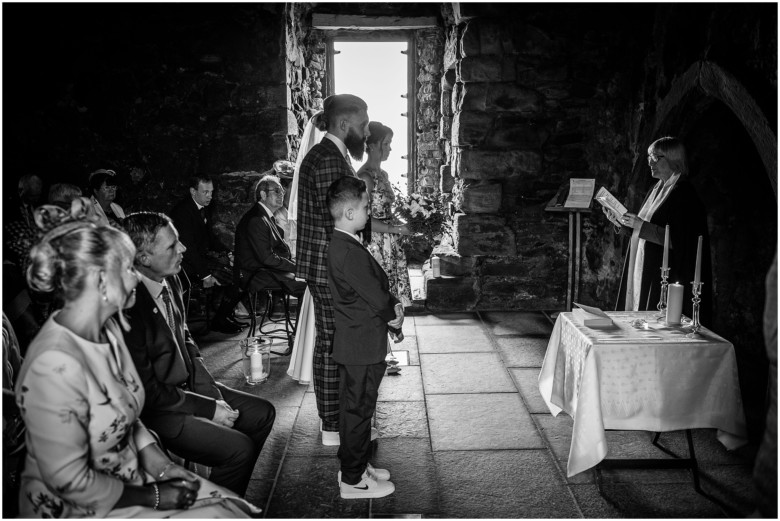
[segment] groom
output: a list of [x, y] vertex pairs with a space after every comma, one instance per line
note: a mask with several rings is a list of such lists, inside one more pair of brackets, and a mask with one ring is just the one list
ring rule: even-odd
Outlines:
[[296, 261], [298, 277], [306, 280], [314, 302], [316, 337], [314, 352], [313, 375], [315, 393], [319, 415], [321, 419], [322, 441], [323, 445], [339, 445], [339, 379], [338, 368], [331, 357], [331, 348], [335, 325], [333, 303], [327, 280], [327, 248], [334, 229], [333, 219], [326, 205], [326, 196], [328, 188], [333, 182], [344, 176], [356, 176], [348, 154], [359, 161], [363, 156], [366, 139], [369, 135], [367, 105], [362, 99], [350, 94], [329, 96], [325, 101], [319, 129], [328, 132], [306, 155], [301, 163], [298, 193], [298, 212]]

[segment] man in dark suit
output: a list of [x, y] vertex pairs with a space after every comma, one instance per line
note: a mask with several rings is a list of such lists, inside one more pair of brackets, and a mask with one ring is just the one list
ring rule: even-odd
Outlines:
[[277, 284], [300, 299], [307, 285], [304, 281], [295, 279], [295, 263], [291, 260], [292, 256], [288, 245], [284, 240], [284, 232], [275, 219], [274, 215], [283, 205], [285, 191], [282, 187], [278, 176], [266, 175], [257, 182], [255, 189], [256, 204], [251, 207], [242, 217], [237, 226], [235, 237], [234, 281], [243, 289], [255, 291], [263, 287]]
[[143, 282], [136, 287], [136, 305], [125, 311], [132, 329], [124, 336], [145, 389], [146, 399], [141, 416], [145, 424], [159, 435], [165, 447], [182, 458], [212, 467], [210, 480], [243, 496], [260, 452], [273, 426], [276, 414], [273, 405], [264, 399], [229, 388], [215, 381], [205, 366], [195, 343], [187, 327], [181, 284], [177, 275], [181, 268], [182, 254], [186, 251], [171, 220], [163, 214], [151, 212], [138, 212], [128, 216], [123, 224], [137, 248], [135, 264]]
[[236, 321], [232, 316], [237, 300], [232, 305], [228, 305], [235, 300], [238, 289], [231, 285], [231, 271], [207, 254], [211, 251], [227, 256], [228, 261], [232, 262], [232, 252], [213, 232], [211, 225], [212, 221], [210, 204], [213, 196], [213, 182], [209, 176], [197, 175], [189, 179], [189, 194], [171, 209], [170, 216], [180, 234], [180, 239], [187, 249], [182, 265], [190, 284], [200, 284], [204, 288], [225, 284], [224, 298], [211, 323], [211, 329], [228, 334], [234, 334], [240, 332], [244, 325]]
[[324, 103], [323, 112], [320, 117], [320, 130], [327, 130], [327, 134], [310, 150], [301, 163], [299, 184], [296, 264], [298, 276], [306, 280], [314, 302], [316, 335], [313, 368], [314, 389], [319, 415], [321, 419], [322, 443], [326, 445], [339, 445], [339, 378], [338, 369], [331, 357], [331, 348], [334, 329], [333, 303], [327, 280], [327, 246], [333, 232], [333, 219], [328, 210], [326, 203], [327, 190], [332, 183], [343, 176], [356, 176], [355, 172], [350, 163], [348, 153], [358, 160], [362, 159], [366, 139], [369, 135], [367, 105], [361, 98], [347, 94], [329, 96]]

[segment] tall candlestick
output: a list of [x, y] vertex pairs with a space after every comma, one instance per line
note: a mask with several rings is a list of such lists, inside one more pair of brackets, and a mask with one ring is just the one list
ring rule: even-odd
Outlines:
[[703, 236], [699, 236], [698, 241], [697, 254], [695, 268], [694, 283], [697, 284], [701, 282], [701, 262], [702, 252]]
[[682, 315], [683, 293], [683, 285], [678, 283], [668, 284], [668, 294], [666, 316], [667, 324], [674, 325], [680, 324]]
[[669, 243], [669, 236], [670, 230], [669, 225], [666, 225], [665, 230], [664, 248], [663, 253], [662, 269], [666, 270], [669, 266], [668, 265]]

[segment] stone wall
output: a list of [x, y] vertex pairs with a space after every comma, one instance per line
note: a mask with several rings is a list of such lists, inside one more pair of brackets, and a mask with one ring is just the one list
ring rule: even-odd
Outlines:
[[414, 35], [417, 68], [416, 73], [417, 100], [416, 107], [416, 166], [414, 174], [414, 184], [408, 187], [411, 192], [434, 194], [440, 191], [440, 173], [445, 143], [441, 138], [450, 126], [441, 118], [439, 110], [442, 69], [443, 35], [441, 29], [415, 30]]
[[[589, 32], [560, 30], [535, 23], [538, 7], [457, 5], [447, 29], [441, 108], [444, 121], [451, 121], [448, 162], [442, 170], [451, 176], [457, 211], [452, 244], [443, 244], [437, 249], [445, 275], [468, 277], [471, 290], [462, 301], [431, 302], [430, 294], [439, 295], [435, 286], [444, 280], [428, 280], [429, 307], [491, 309], [561, 309], [565, 304], [567, 252], [567, 223], [565, 215], [545, 213], [544, 208], [560, 186], [573, 177], [594, 177], [602, 184], [629, 165], [625, 114], [628, 109], [628, 92], [624, 91], [627, 45], [606, 46], [617, 37], [598, 23]], [[584, 239], [605, 231], [606, 225], [598, 219], [584, 223]], [[573, 19], [580, 14], [575, 7], [556, 7], [560, 20]], [[600, 284], [597, 300], [606, 301], [613, 286]], [[594, 279], [587, 265], [585, 280]]]
[[114, 168], [123, 180], [116, 200], [128, 210], [149, 209], [166, 211], [186, 193], [185, 179], [196, 171], [216, 176], [216, 208], [225, 242], [231, 244], [234, 225], [252, 199], [247, 186], [224, 173], [267, 170], [276, 159], [288, 159], [292, 153], [287, 137], [298, 132], [291, 110], [285, 57], [284, 4], [189, 4], [101, 4], [47, 5], [44, 9], [27, 3], [5, 7], [4, 37], [21, 43], [4, 59], [5, 89], [4, 117], [10, 131], [4, 132], [4, 190], [12, 193], [17, 176], [28, 171], [40, 172], [48, 182], [69, 181], [84, 186], [88, 172], [98, 168]]

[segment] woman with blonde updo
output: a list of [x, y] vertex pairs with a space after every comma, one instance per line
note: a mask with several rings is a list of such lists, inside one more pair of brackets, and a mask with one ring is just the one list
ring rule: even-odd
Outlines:
[[31, 288], [44, 292], [60, 291], [65, 306], [51, 315], [31, 343], [16, 382], [15, 398], [27, 428], [26, 441], [27, 452], [19, 499], [20, 517], [247, 517], [245, 512], [258, 510], [244, 501], [219, 497], [232, 495], [171, 462], [138, 418], [145, 399], [144, 389], [125, 344], [120, 326], [129, 328], [121, 310], [133, 306], [138, 277], [133, 264], [136, 249], [128, 236], [114, 227], [94, 225], [94, 209], [88, 199], [80, 198], [74, 201], [69, 212], [53, 205], [36, 209], [35, 222], [47, 232], [31, 251], [27, 279]]

